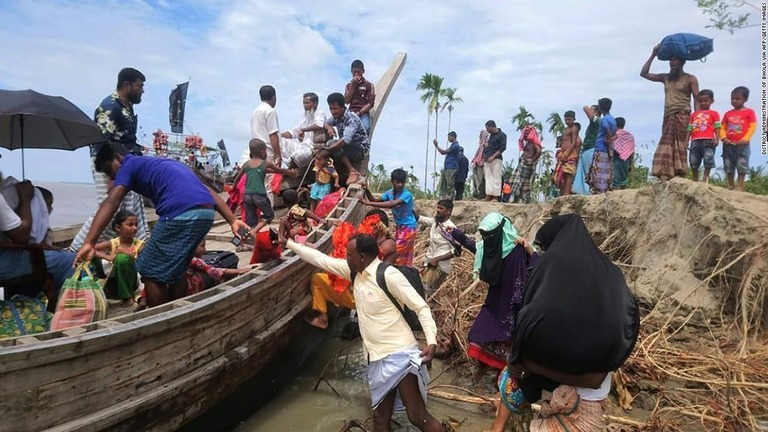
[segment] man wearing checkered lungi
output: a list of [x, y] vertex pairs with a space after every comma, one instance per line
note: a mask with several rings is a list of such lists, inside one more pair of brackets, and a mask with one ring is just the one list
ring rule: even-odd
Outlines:
[[[121, 143], [128, 153], [138, 156], [142, 156], [142, 148], [137, 142], [137, 117], [133, 110], [133, 106], [140, 103], [143, 92], [145, 77], [140, 71], [132, 68], [124, 68], [119, 72], [116, 91], [104, 99], [95, 111], [94, 118], [107, 141]], [[128, 192], [120, 205], [119, 210], [126, 210], [136, 215], [138, 220], [138, 231], [136, 237], [142, 240], [147, 240], [149, 233], [142, 196], [134, 192]], [[94, 170], [93, 161], [101, 146], [95, 145], [91, 147], [92, 173], [96, 189], [97, 205], [101, 205], [107, 195], [110, 185], [109, 177]], [[94, 211], [83, 225], [70, 246], [72, 252], [80, 249], [91, 226], [96, 212]], [[98, 241], [104, 241], [118, 236], [109, 225], [101, 235]]]
[[512, 191], [512, 203], [531, 203], [531, 183], [534, 173], [535, 163], [531, 164], [529, 159], [521, 157], [511, 179]]
[[535, 167], [542, 153], [541, 141], [535, 128], [530, 125], [523, 127], [519, 141], [519, 147], [522, 153], [517, 166], [512, 177], [512, 193], [511, 193], [513, 203], [531, 203], [531, 184], [535, 171]]

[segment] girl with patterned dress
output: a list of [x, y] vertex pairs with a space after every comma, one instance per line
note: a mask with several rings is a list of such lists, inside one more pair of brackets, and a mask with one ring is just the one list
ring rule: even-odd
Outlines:
[[298, 195], [295, 190], [290, 189], [283, 192], [282, 197], [286, 207], [290, 206], [287, 216], [280, 225], [280, 233], [285, 238], [289, 238], [298, 242], [297, 237], [305, 237], [312, 229], [309, 221], [310, 219], [321, 225], [326, 221], [310, 210], [305, 209], [298, 204]]
[[247, 273], [250, 269], [249, 267], [237, 269], [220, 268], [209, 265], [201, 258], [206, 251], [206, 242], [204, 239], [198, 246], [186, 274], [188, 285], [187, 295], [196, 294], [206, 289], [206, 285], [203, 274], [209, 276], [216, 284], [220, 283], [227, 277], [233, 277]]
[[327, 149], [322, 148], [317, 151], [315, 158], [315, 164], [314, 168], [316, 179], [311, 188], [311, 192], [310, 197], [311, 201], [310, 210], [314, 212], [317, 205], [323, 198], [331, 192], [331, 180], [334, 180], [334, 188], [339, 188], [339, 177], [333, 165], [333, 162]]

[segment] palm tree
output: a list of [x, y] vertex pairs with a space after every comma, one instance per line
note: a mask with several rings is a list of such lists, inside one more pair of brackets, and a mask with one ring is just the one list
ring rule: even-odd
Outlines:
[[448, 124], [448, 130], [451, 131], [451, 115], [454, 108], [453, 105], [464, 102], [462, 98], [456, 96], [456, 88], [449, 87], [444, 90], [443, 95], [445, 98], [445, 102], [442, 109], [444, 111], [447, 107], [449, 117]]
[[[543, 126], [541, 122], [539, 121], [532, 121], [530, 124], [536, 129], [540, 137], [543, 133]], [[534, 118], [532, 117], [531, 117], [532, 119]]]
[[546, 122], [549, 126], [548, 132], [550, 132], [553, 136], [555, 138], [562, 134], [565, 128], [565, 125], [560, 114], [556, 112], [552, 112], [547, 119]]
[[[434, 110], [436, 116], [435, 133], [437, 137], [437, 116], [440, 105], [440, 99], [443, 90], [442, 88], [443, 78], [434, 74], [429, 73], [425, 73], [421, 78], [417, 86], [417, 90], [423, 90], [420, 100], [427, 105], [428, 110], [427, 141], [425, 151], [425, 164], [424, 179], [425, 183], [424, 187], [426, 192], [427, 186], [428, 172], [428, 155], [430, 144], [429, 138], [430, 116]], [[435, 155], [435, 167], [436, 165], [436, 153]]]
[[517, 126], [517, 131], [522, 131], [523, 128], [534, 121], [534, 117], [524, 106], [520, 106], [519, 111], [516, 115], [512, 117], [512, 123]]

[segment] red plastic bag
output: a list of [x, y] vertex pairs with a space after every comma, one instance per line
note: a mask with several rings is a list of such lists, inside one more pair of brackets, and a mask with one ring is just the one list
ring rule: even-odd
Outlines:
[[271, 183], [269, 186], [271, 191], [275, 194], [279, 194], [281, 190], [281, 186], [283, 178], [284, 177], [280, 174], [273, 174]]

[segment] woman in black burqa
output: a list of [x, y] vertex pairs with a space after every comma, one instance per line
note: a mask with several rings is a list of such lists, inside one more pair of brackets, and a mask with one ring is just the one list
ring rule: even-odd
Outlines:
[[[523, 306], [518, 314], [509, 359], [510, 369], [524, 371], [520, 386], [529, 402], [540, 401], [543, 389], [553, 393], [552, 405], [565, 406], [565, 410], [552, 409], [546, 401], [540, 421], [545, 422], [549, 419], [560, 424], [576, 414], [584, 422], [602, 422], [602, 404], [610, 389], [610, 372], [619, 368], [630, 355], [638, 336], [640, 316], [637, 304], [620, 270], [594, 243], [580, 215], [571, 214], [554, 217], [541, 227], [534, 242], [544, 253], [526, 283]], [[598, 423], [588, 423], [593, 427]]]

